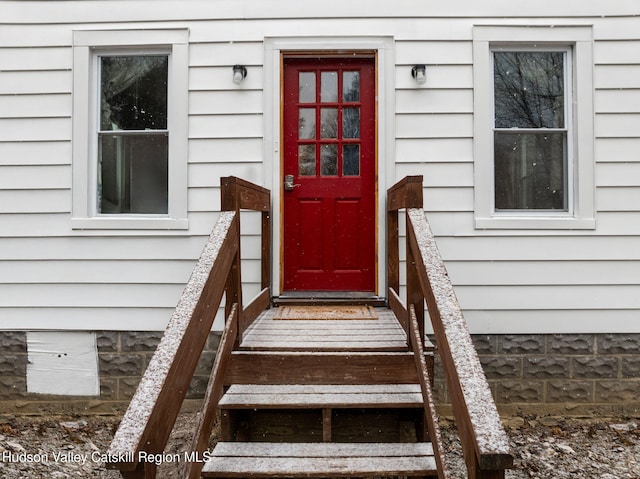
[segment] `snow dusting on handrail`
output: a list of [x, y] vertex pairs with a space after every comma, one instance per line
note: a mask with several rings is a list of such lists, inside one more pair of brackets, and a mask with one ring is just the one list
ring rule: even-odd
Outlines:
[[[408, 209], [408, 216], [417, 241], [419, 252], [415, 252], [416, 259], [426, 271], [435, 305], [429, 305], [429, 309], [436, 306], [441, 325], [434, 324], [434, 330], [443, 330], [446, 347], [439, 347], [440, 354], [449, 354], [455, 368], [446, 374], [453, 374], [457, 377], [447, 379], [456, 380], [462, 393], [462, 399], [470, 420], [477, 449], [481, 461], [493, 462], [493, 458], [486, 456], [502, 456], [510, 455], [510, 446], [469, 332], [449, 277], [423, 210], [419, 208]], [[430, 319], [434, 322], [439, 320], [432, 314]]]
[[[108, 455], [115, 458], [127, 456], [135, 461], [133, 456], [141, 446], [151, 415], [154, 410], [170, 369], [180, 345], [218, 257], [236, 216], [236, 212], [222, 212], [219, 217], [205, 246], [197, 264], [181, 296], [164, 334], [114, 437]], [[124, 462], [116, 460], [113, 462]]]

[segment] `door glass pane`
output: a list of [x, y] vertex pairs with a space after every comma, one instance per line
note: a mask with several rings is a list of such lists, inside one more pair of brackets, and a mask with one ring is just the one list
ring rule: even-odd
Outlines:
[[337, 72], [333, 71], [327, 72], [321, 72], [321, 102], [338, 102], [338, 77]]
[[316, 101], [316, 89], [315, 72], [299, 72], [299, 103], [312, 103]]
[[168, 55], [147, 55], [145, 56], [100, 56], [100, 120], [101, 130], [134, 130], [167, 129], [167, 97]]
[[301, 176], [316, 176], [316, 146], [313, 144], [304, 144], [298, 146], [298, 174]]
[[360, 175], [360, 145], [356, 144], [347, 144], [343, 146], [343, 176], [356, 176]]
[[549, 132], [521, 133], [496, 132], [494, 140], [495, 158], [495, 210], [518, 210], [522, 209], [567, 210], [567, 199], [566, 132], [547, 133]]
[[337, 138], [338, 124], [338, 108], [321, 108], [321, 138]]
[[360, 138], [360, 108], [343, 108], [343, 138]]
[[360, 81], [359, 72], [356, 71], [352, 72], [345, 71], [347, 72], [343, 72], [343, 101], [348, 102], [356, 102], [360, 101]]
[[564, 96], [564, 52], [494, 52], [495, 122], [495, 128], [564, 128]]
[[98, 201], [99, 213], [106, 214], [168, 214], [168, 136], [163, 133], [157, 134], [123, 135], [108, 133], [99, 136], [99, 158]]
[[330, 144], [328, 145], [322, 145], [321, 150], [321, 176], [337, 176], [337, 144]]
[[315, 121], [315, 108], [299, 108], [299, 139], [315, 139], [316, 134]]

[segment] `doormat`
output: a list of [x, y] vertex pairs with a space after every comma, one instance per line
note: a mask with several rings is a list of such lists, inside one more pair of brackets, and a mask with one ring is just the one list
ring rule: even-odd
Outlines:
[[274, 316], [274, 320], [376, 320], [377, 316], [373, 307], [369, 306], [279, 306]]

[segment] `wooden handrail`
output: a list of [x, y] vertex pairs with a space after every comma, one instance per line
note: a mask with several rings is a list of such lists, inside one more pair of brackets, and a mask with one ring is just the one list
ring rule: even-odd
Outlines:
[[224, 292], [225, 282], [219, 280], [228, 276], [239, 241], [237, 233], [238, 215], [234, 212], [222, 212], [219, 217], [199, 260], [183, 292], [161, 340], [142, 378], [107, 452], [107, 467], [122, 470], [123, 476], [132, 478], [155, 477], [155, 463], [143, 459], [149, 454], [160, 454], [164, 449], [195, 371], [201, 352], [205, 345]]
[[[388, 239], [396, 242], [395, 249], [389, 244], [389, 270], [393, 270], [393, 278], [389, 278], [390, 302], [395, 310], [405, 315], [405, 322], [412, 337], [414, 352], [417, 345], [414, 337], [424, 338], [424, 306], [425, 298], [436, 340], [437, 350], [441, 359], [461, 441], [469, 478], [477, 479], [504, 478], [504, 470], [513, 467], [513, 457], [492, 396], [444, 264], [422, 208], [422, 177], [408, 177], [391, 187], [387, 203], [388, 215], [395, 215], [395, 223], [389, 223]], [[390, 263], [399, 263], [398, 251], [397, 210], [406, 209], [407, 248], [406, 269], [407, 306], [402, 305], [398, 295], [399, 283], [399, 265]], [[415, 318], [408, 313], [415, 310]], [[416, 326], [419, 332], [414, 332]]]
[[[221, 179], [222, 211], [217, 221], [156, 350], [116, 433], [107, 453], [107, 467], [120, 470], [125, 478], [155, 478], [157, 466], [153, 460], [145, 460], [163, 452], [190, 384], [223, 297], [226, 296], [226, 320], [220, 348], [215, 360], [205, 398], [202, 421], [198, 428], [194, 448], [200, 452], [206, 436], [210, 433], [210, 418], [216, 407], [227, 365], [233, 346], [239, 343], [242, 332], [270, 304], [270, 195], [268, 190], [234, 177]], [[262, 291], [247, 307], [243, 309], [240, 270], [240, 209], [249, 209], [262, 212]], [[194, 477], [194, 471], [198, 471], [197, 466], [187, 468], [186, 473]]]
[[[194, 435], [190, 452], [196, 454], [192, 457], [202, 458], [208, 446], [210, 436], [214, 425], [218, 404], [223, 393], [223, 382], [226, 370], [230, 361], [238, 330], [238, 305], [234, 304], [231, 309], [230, 315], [227, 319], [220, 343], [214, 362], [204, 399], [203, 406]], [[183, 479], [196, 479], [200, 477], [203, 461], [191, 461], [184, 464]]]

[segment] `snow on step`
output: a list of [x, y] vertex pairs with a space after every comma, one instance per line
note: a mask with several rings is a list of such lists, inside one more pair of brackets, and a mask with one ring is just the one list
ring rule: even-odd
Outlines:
[[212, 452], [212, 458], [203, 466], [202, 477], [289, 477], [298, 475], [306, 477], [323, 477], [330, 476], [339, 477], [360, 476], [369, 474], [402, 475], [427, 475], [435, 473], [436, 467], [432, 445], [428, 443], [258, 443], [224, 442], [216, 445]]
[[363, 385], [265, 385], [244, 384], [240, 385], [232, 385], [224, 395], [219, 404], [222, 409], [268, 407], [274, 408], [283, 407], [364, 407], [370, 405], [374, 407], [422, 407], [423, 401], [419, 384]]

